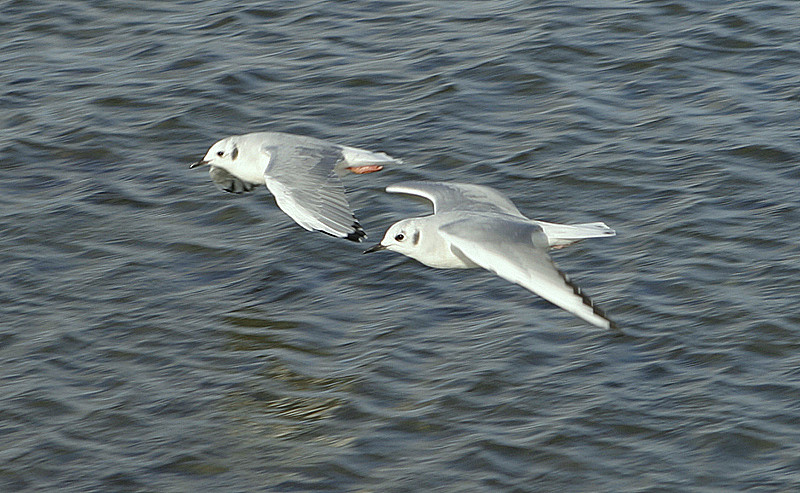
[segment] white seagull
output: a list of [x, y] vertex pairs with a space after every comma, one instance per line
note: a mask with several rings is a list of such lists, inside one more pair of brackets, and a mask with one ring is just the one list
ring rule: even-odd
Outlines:
[[203, 159], [191, 165], [191, 169], [203, 165], [210, 165], [210, 175], [213, 182], [223, 191], [239, 194], [250, 191], [257, 186], [265, 184], [276, 200], [278, 206], [298, 224], [307, 230], [317, 230], [330, 235], [354, 241], [361, 241], [366, 234], [349, 207], [340, 178], [346, 171], [361, 174], [379, 171], [387, 164], [401, 162], [384, 153], [374, 152], [337, 144], [316, 138], [276, 132], [262, 132], [227, 137], [215, 143], [208, 151]]
[[484, 268], [539, 295], [550, 302], [599, 327], [612, 328], [616, 325], [562, 272], [555, 266], [548, 253], [548, 248], [560, 248], [587, 238], [614, 236], [616, 232], [601, 222], [567, 225], [527, 219], [510, 200], [492, 188], [469, 184], [415, 181], [392, 185], [386, 188], [387, 192], [421, 196], [431, 201], [434, 208], [434, 215], [401, 220], [390, 227], [380, 243], [368, 249], [364, 253], [387, 249], [403, 254], [433, 268]]

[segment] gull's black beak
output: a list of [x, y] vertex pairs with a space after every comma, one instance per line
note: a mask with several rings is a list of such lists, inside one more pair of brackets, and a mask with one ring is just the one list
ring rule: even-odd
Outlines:
[[190, 169], [209, 164], [208, 161], [204, 160], [200, 160], [200, 161], [194, 163], [190, 165]]
[[374, 245], [363, 252], [364, 254], [369, 253], [370, 253], [386, 249], [387, 247], [381, 244], [381, 243], [377, 243], [379, 244]]

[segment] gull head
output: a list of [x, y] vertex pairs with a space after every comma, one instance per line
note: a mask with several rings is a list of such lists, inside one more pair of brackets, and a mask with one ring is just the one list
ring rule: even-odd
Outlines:
[[392, 225], [385, 234], [381, 242], [367, 249], [364, 253], [369, 253], [385, 249], [397, 252], [410, 257], [415, 258], [419, 250], [420, 240], [422, 232], [416, 218], [402, 220]]
[[203, 159], [191, 165], [190, 168], [193, 168], [206, 165], [210, 165], [231, 171], [235, 165], [235, 161], [239, 156], [239, 148], [233, 137], [228, 137], [217, 142], [209, 149]]

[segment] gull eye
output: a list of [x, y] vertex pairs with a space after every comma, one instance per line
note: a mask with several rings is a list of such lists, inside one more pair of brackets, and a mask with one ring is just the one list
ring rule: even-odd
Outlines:
[[401, 234], [397, 234], [394, 239], [399, 242], [404, 240], [405, 238], [404, 234], [400, 233]]
[[222, 157], [224, 154], [224, 152], [222, 151], [218, 151], [217, 154], [217, 156]]

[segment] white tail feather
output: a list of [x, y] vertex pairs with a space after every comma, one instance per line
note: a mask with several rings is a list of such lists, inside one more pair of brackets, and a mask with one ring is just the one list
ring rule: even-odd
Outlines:
[[342, 146], [342, 154], [348, 166], [355, 166], [369, 164], [400, 163], [401, 161], [390, 156], [382, 152], [374, 152], [347, 146]]
[[544, 222], [545, 221], [534, 221], [540, 226], [547, 237], [550, 247], [563, 247], [584, 239], [611, 236], [616, 235], [615, 231], [602, 222], [598, 222], [568, 225]]

